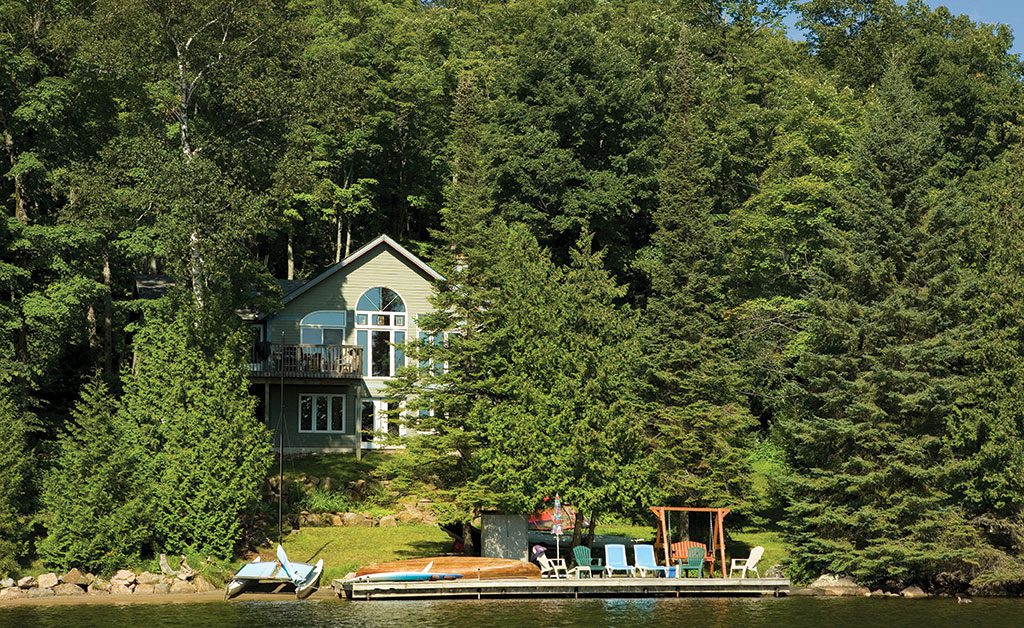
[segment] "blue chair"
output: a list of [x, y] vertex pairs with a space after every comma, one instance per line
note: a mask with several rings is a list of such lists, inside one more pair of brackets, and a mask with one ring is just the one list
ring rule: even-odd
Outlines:
[[659, 566], [657, 563], [653, 546], [648, 544], [639, 544], [634, 546], [634, 551], [636, 567], [642, 577], [646, 577], [649, 572], [658, 575], [668, 576], [669, 567], [665, 566]]
[[620, 544], [610, 544], [605, 546], [606, 564], [605, 571], [608, 576], [612, 576], [617, 571], [626, 571], [630, 577], [635, 577], [636, 573], [636, 568], [632, 565], [628, 564], [626, 557], [626, 550], [624, 545]]

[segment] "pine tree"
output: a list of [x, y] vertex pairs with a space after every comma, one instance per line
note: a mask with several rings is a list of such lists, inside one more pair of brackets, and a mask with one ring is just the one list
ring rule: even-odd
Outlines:
[[707, 71], [688, 47], [688, 37], [683, 37], [673, 74], [666, 121], [660, 204], [655, 214], [654, 257], [649, 269], [653, 293], [646, 312], [645, 340], [650, 361], [647, 393], [652, 419], [650, 433], [660, 473], [658, 483], [669, 502], [712, 506], [741, 505], [750, 479], [740, 446], [754, 423], [742, 394], [742, 378], [733, 351], [725, 313], [728, 308], [723, 282], [725, 216], [715, 205], [714, 175], [705, 160], [712, 151], [711, 139], [704, 121], [712, 105], [703, 101], [700, 77]]
[[822, 570], [849, 574], [864, 584], [898, 587], [911, 583], [933, 587], [947, 574], [961, 572], [976, 538], [960, 507], [948, 498], [951, 469], [942, 450], [955, 380], [943, 366], [949, 359], [936, 306], [942, 276], [957, 260], [940, 252], [937, 261], [928, 254], [945, 234], [929, 230], [932, 169], [940, 153], [937, 127], [901, 70], [895, 66], [887, 72], [868, 111], [866, 126], [854, 156], [857, 178], [847, 191], [846, 222], [812, 301], [808, 349], [797, 366], [792, 414], [782, 423], [795, 476], [787, 522], [798, 573], [812, 575]]
[[81, 398], [57, 443], [57, 452], [53, 468], [46, 478], [42, 498], [46, 516], [47, 535], [38, 550], [48, 565], [64, 569], [72, 567], [107, 573], [124, 566], [128, 560], [137, 559], [153, 538], [141, 492], [143, 477], [137, 472], [146, 453], [131, 447], [131, 439], [120, 419], [118, 404], [100, 377], [96, 374], [82, 389]]

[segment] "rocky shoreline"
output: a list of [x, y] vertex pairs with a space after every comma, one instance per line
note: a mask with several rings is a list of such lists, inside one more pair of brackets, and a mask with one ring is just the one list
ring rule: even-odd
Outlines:
[[825, 574], [806, 587], [795, 587], [790, 590], [789, 596], [855, 597], [898, 598], [916, 599], [932, 597], [918, 586], [909, 586], [898, 592], [894, 591], [872, 590], [858, 584], [848, 577]]
[[219, 587], [191, 569], [183, 560], [182, 569], [158, 574], [145, 571], [137, 573], [127, 569], [119, 570], [108, 580], [90, 573], [83, 573], [75, 567], [62, 575], [52, 572], [44, 573], [37, 576], [26, 576], [16, 581], [10, 577], [0, 581], [0, 602], [11, 600], [85, 596], [122, 598], [128, 596], [210, 593], [217, 592]]

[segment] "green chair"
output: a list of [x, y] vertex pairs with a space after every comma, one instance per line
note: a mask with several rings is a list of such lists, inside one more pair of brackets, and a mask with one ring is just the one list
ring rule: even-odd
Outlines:
[[601, 575], [604, 571], [604, 567], [601, 558], [591, 558], [591, 548], [581, 545], [573, 548], [573, 553], [575, 561], [575, 566], [574, 571], [577, 578], [581, 578], [585, 573], [588, 577], [592, 577], [594, 573]]
[[687, 558], [685, 562], [680, 558], [676, 574], [678, 578], [684, 575], [688, 576], [688, 571], [697, 571], [697, 577], [703, 577], [703, 571], [705, 562], [705, 551], [703, 547], [692, 547], [687, 549]]

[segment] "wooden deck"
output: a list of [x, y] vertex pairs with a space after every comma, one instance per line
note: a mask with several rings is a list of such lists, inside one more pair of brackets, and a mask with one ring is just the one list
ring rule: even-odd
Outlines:
[[788, 579], [764, 578], [735, 579], [731, 578], [638, 578], [616, 577], [585, 579], [504, 579], [486, 580], [466, 579], [431, 582], [349, 582], [334, 580], [331, 586], [339, 596], [354, 600], [416, 599], [443, 598], [513, 598], [536, 597], [561, 598], [602, 597], [763, 596], [787, 595], [791, 584]]

